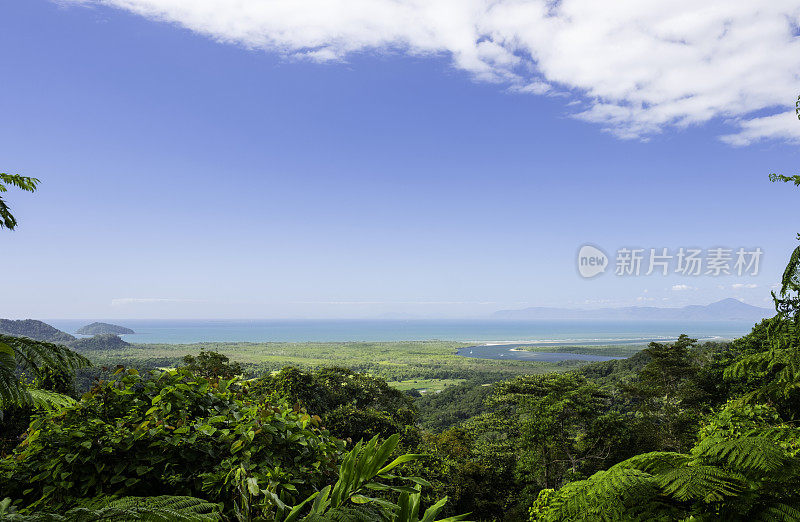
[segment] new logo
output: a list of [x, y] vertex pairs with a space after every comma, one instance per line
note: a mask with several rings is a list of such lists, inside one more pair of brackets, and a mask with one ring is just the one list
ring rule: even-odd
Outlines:
[[603, 251], [598, 248], [591, 245], [584, 245], [579, 249], [577, 263], [578, 261], [578, 271], [581, 276], [585, 278], [592, 278], [604, 272], [608, 266], [608, 257]]

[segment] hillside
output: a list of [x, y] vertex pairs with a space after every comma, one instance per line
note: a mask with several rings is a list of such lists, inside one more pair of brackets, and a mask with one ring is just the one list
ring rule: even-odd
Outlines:
[[57, 343], [66, 343], [76, 340], [75, 337], [48, 324], [38, 320], [29, 319], [23, 320], [18, 320], [0, 319], [0, 334], [27, 337], [36, 340]]
[[78, 329], [76, 333], [82, 335], [89, 335], [112, 334], [118, 335], [127, 334], [132, 334], [136, 333], [132, 329], [118, 325], [100, 322], [95, 322]]
[[70, 343], [70, 348], [79, 352], [88, 351], [115, 350], [130, 347], [131, 345], [123, 340], [115, 334], [100, 334], [89, 338], [79, 339]]
[[698, 321], [758, 321], [775, 315], [775, 310], [753, 306], [732, 298], [728, 298], [706, 305], [691, 305], [678, 308], [656, 307], [631, 307], [588, 309], [574, 309], [539, 307], [534, 307], [516, 310], [501, 310], [493, 314], [494, 318], [520, 320], [651, 320]]

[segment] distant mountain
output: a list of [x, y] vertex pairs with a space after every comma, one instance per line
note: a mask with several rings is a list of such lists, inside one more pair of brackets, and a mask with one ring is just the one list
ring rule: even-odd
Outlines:
[[88, 325], [84, 326], [77, 330], [76, 334], [85, 335], [114, 334], [118, 335], [127, 334], [134, 334], [135, 332], [131, 329], [121, 326], [107, 323], [95, 322]]
[[19, 320], [0, 319], [0, 334], [27, 337], [36, 340], [57, 343], [67, 343], [75, 340], [75, 337], [52, 326], [41, 321], [31, 319]]
[[732, 298], [728, 298], [706, 305], [692, 305], [679, 308], [644, 307], [633, 307], [586, 309], [574, 309], [539, 307], [534, 307], [516, 310], [502, 310], [494, 313], [493, 317], [501, 319], [530, 320], [645, 320], [656, 321], [660, 320], [683, 321], [756, 321], [775, 315], [774, 310], [753, 306]]
[[70, 343], [68, 347], [79, 352], [102, 350], [111, 350], [124, 348], [132, 345], [123, 340], [115, 334], [100, 334], [89, 338], [79, 339]]

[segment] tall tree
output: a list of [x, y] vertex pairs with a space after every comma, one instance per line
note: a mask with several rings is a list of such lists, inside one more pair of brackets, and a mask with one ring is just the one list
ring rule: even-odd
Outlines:
[[700, 411], [696, 408], [700, 393], [697, 383], [699, 368], [690, 349], [697, 341], [682, 334], [676, 342], [668, 344], [652, 342], [643, 352], [650, 356], [650, 361], [640, 372], [637, 379], [623, 386], [623, 390], [636, 406], [639, 422], [639, 427], [644, 434], [650, 434], [659, 449], [681, 451], [685, 450], [693, 442], [694, 434]]

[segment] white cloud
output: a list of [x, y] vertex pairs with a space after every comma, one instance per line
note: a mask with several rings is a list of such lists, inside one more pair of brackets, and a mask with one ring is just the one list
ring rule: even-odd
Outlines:
[[800, 126], [794, 111], [789, 111], [764, 117], [754, 118], [747, 120], [740, 120], [738, 123], [741, 129], [738, 133], [722, 136], [721, 140], [735, 146], [744, 146], [765, 139], [784, 139], [796, 142], [800, 142]]
[[513, 91], [537, 94], [568, 92], [581, 102], [574, 116], [594, 123], [622, 138], [645, 138], [666, 128], [699, 124], [723, 117], [736, 131], [721, 138], [729, 144], [744, 145], [766, 138], [800, 142], [800, 125], [788, 111], [800, 83], [800, 40], [795, 34], [800, 23], [800, 5], [797, 0], [704, 0], [618, 0], [612, 3], [588, 0], [284, 0], [60, 0], [74, 4], [114, 6], [156, 20], [175, 23], [223, 42], [319, 61], [345, 60], [350, 53], [368, 51], [450, 56], [454, 66], [470, 73], [478, 80], [501, 83]]
[[127, 297], [123, 298], [115, 298], [111, 300], [111, 306], [122, 306], [140, 304], [171, 303], [178, 303], [199, 302], [191, 299], [160, 298], [136, 298]]
[[732, 284], [732, 288], [735, 289], [745, 289], [743, 288], [750, 289], [757, 288], [758, 286], [757, 284], [751, 283], [747, 284], [741, 283], [734, 283], [736, 284]]
[[672, 285], [671, 289], [674, 291], [683, 291], [695, 289], [695, 288], [685, 284], [674, 284], [676, 285]]

